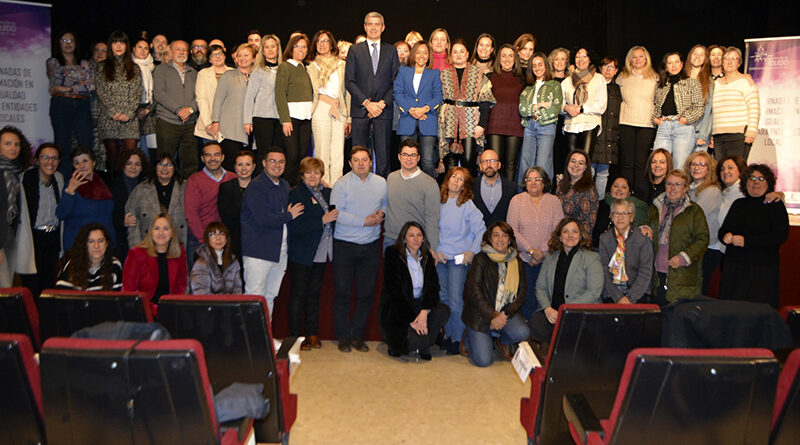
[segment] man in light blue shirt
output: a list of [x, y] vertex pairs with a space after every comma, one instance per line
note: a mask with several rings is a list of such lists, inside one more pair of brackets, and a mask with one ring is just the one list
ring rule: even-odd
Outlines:
[[[340, 178], [334, 186], [331, 195], [331, 203], [339, 212], [333, 237], [333, 262], [335, 282], [334, 293], [334, 322], [339, 351], [350, 352], [352, 347], [366, 353], [370, 348], [362, 341], [367, 319], [372, 306], [375, 285], [380, 259], [380, 227], [385, 215], [387, 200], [387, 182], [381, 177], [371, 173], [372, 167], [371, 152], [366, 147], [357, 145], [351, 150], [349, 163], [352, 171]], [[354, 312], [351, 320], [350, 313], [350, 302], [353, 279], [356, 279], [356, 296]]]

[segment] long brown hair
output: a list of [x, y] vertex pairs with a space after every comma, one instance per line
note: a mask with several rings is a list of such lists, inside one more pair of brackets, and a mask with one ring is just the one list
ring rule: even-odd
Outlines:
[[693, 52], [697, 49], [703, 49], [705, 53], [705, 58], [698, 74], [697, 80], [700, 82], [702, 88], [704, 101], [706, 102], [710, 87], [710, 62], [709, 51], [704, 45], [696, 44], [687, 52], [686, 62], [684, 66], [684, 71], [687, 77], [691, 77], [693, 67], [691, 65], [691, 59]]
[[113, 243], [110, 234], [104, 225], [97, 223], [90, 223], [81, 228], [71, 247], [59, 261], [57, 269], [59, 271], [66, 266], [66, 276], [68, 281], [73, 284], [76, 289], [86, 289], [89, 277], [89, 269], [91, 265], [88, 250], [88, 238], [92, 231], [101, 231], [106, 241], [106, 248], [100, 268], [98, 272], [100, 276], [100, 285], [103, 290], [112, 290], [114, 283], [113, 279], [114, 271]]
[[[557, 188], [559, 193], [567, 193], [572, 188], [577, 192], [584, 192], [594, 187], [594, 182], [592, 178], [591, 167], [591, 162], [588, 154], [581, 150], [573, 150], [567, 157], [562, 178], [559, 182]], [[586, 162], [584, 173], [578, 181], [573, 185], [568, 171], [568, 167], [572, 157], [577, 154], [583, 156]]]
[[442, 183], [440, 190], [441, 203], [446, 203], [449, 197], [448, 184], [451, 177], [456, 173], [461, 173], [464, 178], [464, 185], [456, 202], [457, 206], [460, 206], [473, 198], [472, 177], [467, 169], [459, 166], [451, 168], [446, 174]]
[[552, 253], [557, 253], [564, 247], [560, 237], [561, 232], [566, 225], [570, 223], [575, 223], [579, 229], [580, 236], [581, 238], [579, 244], [575, 247], [591, 250], [592, 248], [592, 239], [588, 232], [582, 223], [576, 219], [571, 217], [564, 217], [558, 224], [552, 233], [548, 241], [548, 250]]
[[[291, 37], [287, 43], [286, 48], [284, 48], [283, 59], [285, 61], [287, 61], [293, 57], [293, 47], [301, 40], [305, 40], [307, 47], [310, 47], [310, 41], [306, 35], [302, 33], [296, 34], [292, 37]], [[300, 62], [304, 65], [308, 65], [310, 51], [307, 51], [306, 57]]]
[[[103, 61], [101, 68], [104, 74], [106, 81], [111, 82], [115, 80], [117, 61], [123, 65], [125, 73], [125, 80], [131, 81], [135, 76], [137, 67], [134, 63], [131, 56], [131, 47], [129, 38], [123, 31], [113, 31], [109, 37], [108, 42], [108, 47], [109, 55], [107, 59]], [[116, 42], [121, 42], [125, 44], [125, 51], [119, 59], [113, 55], [112, 44]]]
[[210, 235], [215, 232], [225, 233], [226, 237], [226, 243], [222, 252], [222, 269], [223, 271], [235, 260], [232, 251], [230, 240], [230, 233], [227, 227], [221, 222], [215, 221], [208, 224], [204, 232], [203, 241], [206, 248], [212, 259], [216, 259], [216, 253], [209, 243]]

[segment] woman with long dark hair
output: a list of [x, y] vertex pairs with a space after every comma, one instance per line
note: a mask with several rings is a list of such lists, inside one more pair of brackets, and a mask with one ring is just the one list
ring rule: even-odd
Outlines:
[[116, 174], [111, 181], [110, 188], [114, 203], [113, 218], [116, 241], [114, 246], [116, 256], [124, 262], [129, 246], [127, 239], [127, 228], [136, 224], [136, 220], [134, 216], [125, 212], [125, 207], [129, 197], [135, 187], [146, 179], [149, 169], [146, 155], [139, 149], [132, 150], [124, 149], [119, 154], [115, 170]]
[[488, 76], [491, 82], [492, 93], [497, 101], [490, 111], [486, 132], [487, 136], [487, 146], [497, 152], [502, 165], [502, 176], [513, 182], [520, 155], [520, 151], [523, 141], [523, 127], [520, 123], [520, 95], [525, 87], [525, 81], [524, 74], [520, 67], [518, 57], [512, 45], [506, 44], [500, 47], [498, 61], [494, 65], [494, 69]]
[[220, 222], [210, 222], [204, 232], [203, 243], [194, 252], [195, 257], [190, 275], [187, 293], [197, 295], [220, 294], [241, 294], [243, 288], [239, 262], [236, 256], [232, 251], [230, 240], [230, 233], [225, 225]]
[[292, 187], [300, 182], [298, 171], [300, 162], [308, 148], [311, 136], [311, 122], [313, 106], [313, 86], [306, 67], [308, 60], [308, 53], [310, 42], [306, 34], [297, 34], [289, 40], [284, 51], [284, 62], [278, 68], [275, 90], [275, 98], [282, 129], [286, 159], [286, 165], [284, 177]]
[[605, 79], [596, 69], [595, 63], [599, 62], [587, 47], [579, 47], [574, 51], [572, 60], [575, 70], [562, 83], [562, 90], [564, 94], [564, 101], [563, 112], [566, 114], [564, 128], [568, 150], [580, 149], [589, 154], [593, 147], [601, 126], [601, 116], [607, 105], [607, 92]]
[[[81, 58], [80, 46], [75, 32], [68, 31], [61, 34], [53, 46], [53, 56], [46, 61], [46, 67], [51, 97], [50, 106], [50, 118], [54, 133], [55, 144], [68, 154], [71, 149], [73, 133], [80, 145], [93, 146], [93, 125], [90, 104], [90, 95], [94, 89], [94, 71], [89, 61]], [[71, 171], [71, 167], [66, 163], [63, 172], [68, 175]]]
[[17, 247], [16, 236], [21, 221], [22, 201], [20, 174], [29, 166], [31, 158], [30, 143], [20, 130], [12, 126], [6, 126], [0, 132], [0, 178], [5, 186], [7, 210], [6, 214], [0, 216], [7, 219], [8, 235], [6, 246], [0, 252], [0, 287], [11, 287], [17, 263], [16, 258], [17, 253], [24, 253]]
[[181, 244], [186, 245], [188, 227], [185, 215], [184, 206], [185, 180], [175, 166], [174, 159], [165, 152], [160, 155], [152, 166], [152, 171], [149, 178], [135, 187], [131, 193], [125, 205], [125, 215], [132, 215], [134, 223], [127, 226], [127, 238], [129, 246], [134, 246], [142, 242], [147, 236], [153, 220], [160, 214], [165, 212], [170, 214], [177, 230], [177, 237]]
[[[518, 98], [518, 114], [522, 116], [522, 125], [524, 129], [524, 136], [522, 142], [522, 150], [519, 156], [519, 167], [518, 182], [522, 183], [529, 167], [536, 166], [542, 167], [548, 176], [552, 177], [554, 169], [553, 149], [558, 118], [563, 102], [563, 95], [560, 83], [552, 78], [547, 60], [544, 53], [536, 53], [531, 57], [530, 62], [525, 70], [525, 80], [527, 85]], [[507, 167], [506, 160], [501, 158]]]
[[139, 146], [149, 160], [151, 156], [155, 157], [157, 148], [156, 143], [156, 123], [155, 106], [153, 98], [153, 72], [155, 68], [155, 64], [151, 55], [148, 41], [144, 38], [140, 38], [134, 42], [132, 53], [132, 59], [135, 64], [139, 66], [142, 77], [143, 89], [139, 108], [136, 115], [139, 122], [141, 137]]
[[574, 150], [568, 156], [564, 175], [558, 182], [556, 194], [562, 202], [564, 215], [578, 220], [586, 232], [591, 234], [596, 222], [599, 205], [599, 200], [592, 176], [588, 154], [581, 150]]
[[111, 238], [107, 229], [102, 224], [92, 223], [81, 228], [76, 237], [70, 249], [59, 262], [57, 280], [55, 284], [56, 288], [92, 291], [116, 291], [122, 288], [122, 263], [112, 254]]
[[704, 112], [701, 118], [694, 123], [695, 137], [695, 150], [707, 151], [710, 140], [712, 120], [711, 115], [714, 83], [711, 78], [710, 65], [710, 61], [707, 48], [703, 45], [697, 44], [692, 47], [688, 53], [684, 71], [688, 77], [696, 80], [700, 83], [702, 91], [704, 104]]
[[106, 161], [108, 166], [113, 166], [116, 160], [117, 153], [123, 148], [132, 150], [136, 148], [140, 133], [136, 112], [140, 104], [143, 88], [141, 71], [132, 58], [129, 38], [124, 32], [116, 31], [109, 36], [108, 43], [110, 56], [98, 65], [95, 75], [95, 81], [100, 109], [98, 120], [99, 136], [103, 140], [106, 150]]
[[490, 33], [481, 33], [477, 39], [469, 62], [478, 66], [482, 69], [483, 73], [487, 75], [495, 71], [495, 66], [497, 51], [495, 38]]

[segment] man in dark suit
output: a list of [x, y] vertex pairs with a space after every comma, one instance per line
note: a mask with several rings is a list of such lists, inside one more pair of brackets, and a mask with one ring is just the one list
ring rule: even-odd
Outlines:
[[483, 215], [485, 224], [488, 227], [496, 221], [506, 221], [507, 214], [510, 201], [517, 192], [517, 185], [503, 177], [499, 173], [502, 166], [497, 153], [490, 149], [485, 149], [479, 159], [479, 168], [482, 173], [479, 180], [474, 181], [473, 190], [474, 195], [473, 202]]
[[399, 61], [396, 50], [392, 44], [381, 42], [381, 35], [385, 28], [383, 16], [377, 12], [370, 12], [365, 16], [364, 27], [367, 37], [366, 41], [354, 45], [350, 48], [347, 58], [345, 75], [346, 89], [351, 95], [351, 109], [353, 145], [369, 145], [370, 127], [373, 131], [376, 174], [385, 177], [389, 174], [389, 151], [393, 110], [393, 83], [399, 67]]

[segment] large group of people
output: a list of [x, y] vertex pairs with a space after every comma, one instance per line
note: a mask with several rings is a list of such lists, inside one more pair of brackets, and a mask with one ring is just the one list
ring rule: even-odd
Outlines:
[[[95, 47], [92, 60], [82, 60], [75, 32], [59, 34], [48, 64], [54, 141], [33, 149], [19, 129], [0, 129], [0, 213], [5, 212], [0, 232], [0, 286], [11, 286], [16, 273], [35, 294], [48, 287], [143, 292], [155, 312], [163, 294], [247, 293], [263, 296], [271, 316], [287, 268], [290, 276], [289, 331], [306, 337], [302, 349], [320, 348], [319, 318], [331, 316], [340, 352], [369, 351], [364, 337], [382, 256], [383, 284], [378, 307], [380, 328], [390, 356], [412, 354], [429, 361], [434, 343], [450, 354], [466, 354], [478, 367], [492, 364], [494, 347], [508, 359], [519, 341], [548, 342], [561, 304], [669, 302], [707, 294], [713, 274], [721, 267], [720, 298], [779, 303], [778, 248], [788, 237], [788, 216], [770, 166], [745, 163], [758, 127], [758, 92], [750, 76], [739, 72], [743, 55], [737, 48], [695, 45], [688, 54], [669, 52], [657, 72], [646, 47], [633, 46], [621, 66], [615, 57], [598, 58], [588, 46], [540, 52], [531, 33], [500, 46], [489, 33], [480, 34], [471, 53], [465, 41], [439, 27], [426, 40], [413, 31], [394, 45], [381, 40], [385, 25], [382, 14], [371, 12], [364, 19], [364, 33], [355, 44], [335, 40], [332, 32], [292, 33], [283, 49], [279, 36], [252, 31], [232, 52], [235, 69], [226, 65], [226, 46], [219, 40], [167, 41], [163, 35], [132, 41], [120, 30]], [[319, 296], [328, 262], [333, 266], [333, 314], [320, 313]]]

